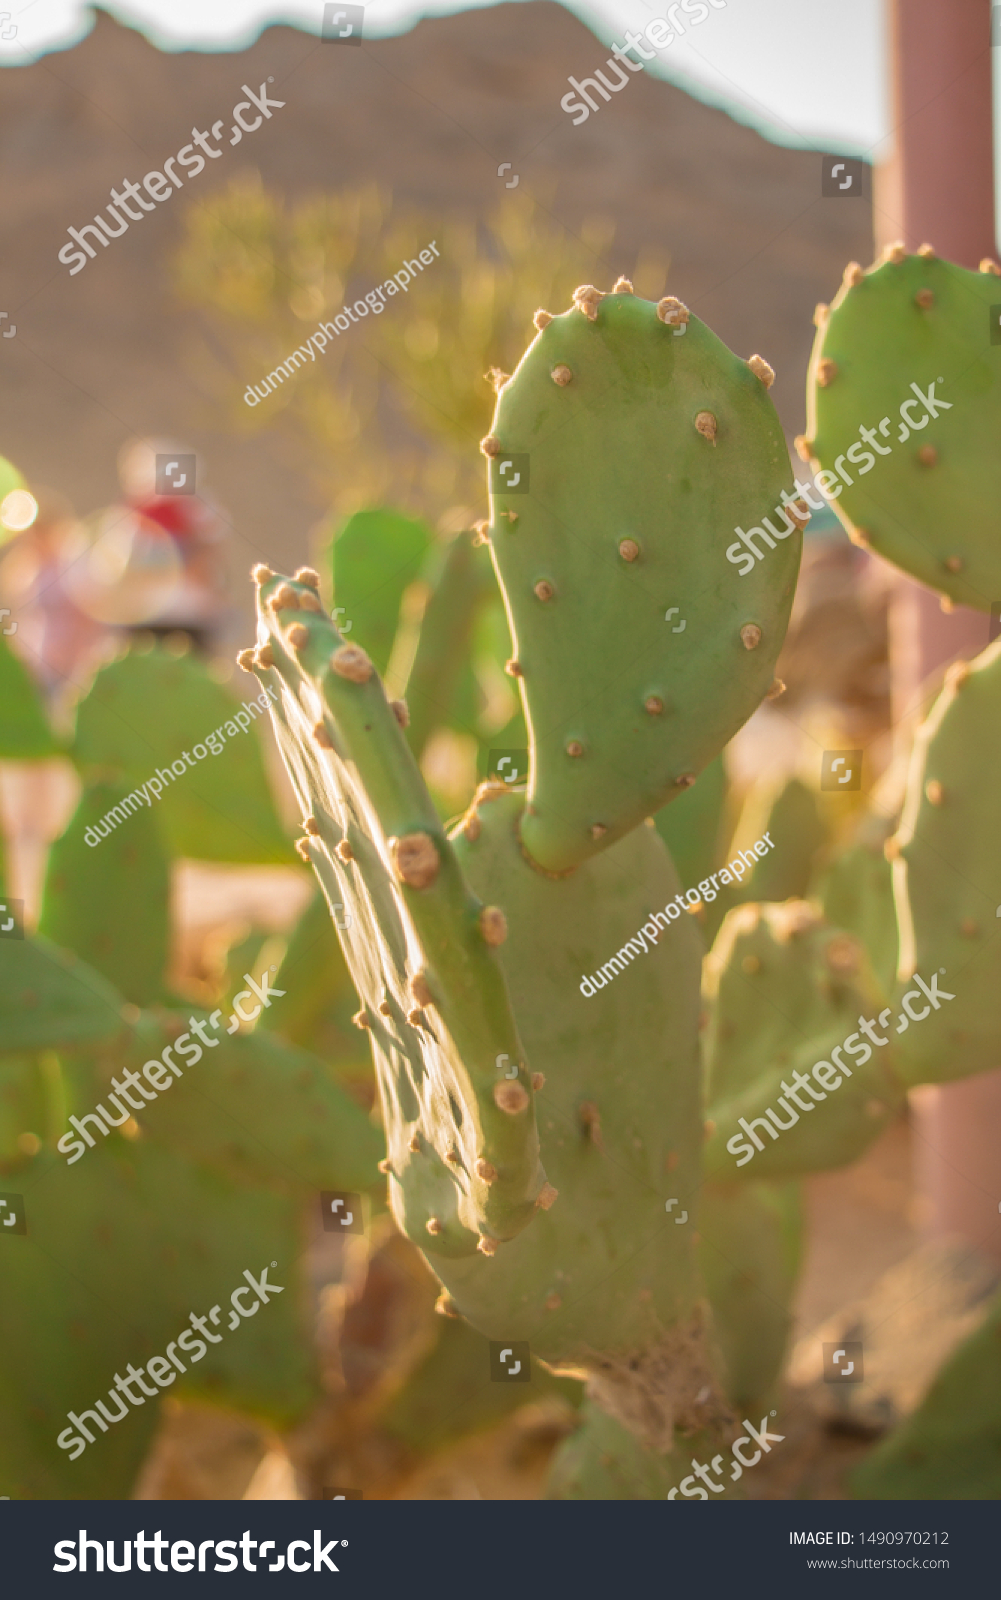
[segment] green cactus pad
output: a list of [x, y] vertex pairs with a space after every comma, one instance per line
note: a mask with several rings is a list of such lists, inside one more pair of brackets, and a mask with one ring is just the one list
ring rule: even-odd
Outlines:
[[895, 986], [899, 946], [891, 867], [884, 854], [885, 841], [894, 830], [892, 820], [875, 812], [865, 814], [853, 840], [816, 879], [815, 893], [827, 921], [856, 935], [865, 947], [876, 978], [884, 995], [892, 995]]
[[[78, 710], [74, 754], [86, 780], [117, 781], [134, 792], [159, 771], [178, 765], [159, 799], [150, 796], [172, 855], [223, 862], [289, 863], [292, 850], [274, 811], [255, 724], [264, 723], [263, 709], [244, 712], [234, 694], [215, 681], [204, 664], [189, 656], [177, 657], [159, 647], [145, 652], [135, 650], [100, 670]], [[249, 726], [245, 729], [233, 720], [237, 712]]]
[[124, 1001], [101, 974], [78, 959], [72, 952], [63, 951], [45, 940], [26, 937], [22, 940], [5, 940], [0, 965], [0, 1054], [81, 1046], [113, 1038], [123, 1027], [121, 1012]]
[[740, 360], [694, 316], [673, 327], [658, 316], [658, 307], [625, 292], [602, 297], [589, 290], [577, 292], [578, 308], [550, 320], [501, 389], [491, 434], [481, 447], [490, 455], [491, 548], [508, 611], [531, 744], [532, 770], [521, 837], [532, 858], [549, 871], [565, 871], [612, 843], [689, 786], [757, 707], [771, 686], [790, 611], [802, 544], [799, 525], [743, 578], [726, 553], [740, 535], [769, 517], [793, 484], [782, 430], [766, 389], [769, 369]]
[[332, 548], [334, 604], [340, 609], [339, 626], [344, 634], [362, 640], [379, 673], [385, 674], [396, 638], [402, 601], [407, 587], [419, 578], [435, 539], [426, 524], [389, 510], [364, 510], [353, 515], [335, 537]]
[[724, 1188], [706, 1184], [701, 1197], [699, 1259], [712, 1307], [714, 1338], [720, 1351], [727, 1398], [741, 1417], [772, 1405], [793, 1320], [791, 1303], [799, 1272], [803, 1223], [799, 1183], [760, 1182]]
[[[586, 1375], [599, 1401], [658, 1452], [671, 1446], [671, 1417], [685, 1416], [694, 1426], [711, 1413], [715, 1398], [703, 1413], [695, 1397], [711, 1390], [694, 1256], [701, 1124], [698, 1077], [698, 980], [702, 942], [692, 918], [679, 916], [644, 955], [641, 947], [615, 955], [680, 888], [668, 854], [653, 827], [643, 827], [571, 875], [555, 880], [526, 862], [516, 835], [521, 797], [507, 792], [484, 799], [462, 824], [455, 841], [464, 870], [478, 892], [504, 902], [511, 934], [501, 953], [530, 1057], [545, 1073], [537, 1105], [544, 1162], [559, 1198], [532, 1226], [490, 1260], [433, 1262], [459, 1312], [490, 1339], [527, 1338], [534, 1356], [569, 1375]], [[623, 968], [587, 999], [581, 978], [608, 964], [610, 956]]]
[[341, 942], [362, 1005], [358, 1020], [369, 1032], [380, 1085], [394, 1215], [403, 1232], [436, 1258], [482, 1251], [485, 1256], [531, 1221], [546, 1178], [540, 1166], [530, 1077], [495, 948], [505, 936], [504, 911], [477, 899], [466, 883], [399, 724], [364, 649], [342, 640], [308, 585], [294, 585], [257, 568], [260, 648], [251, 665], [279, 694], [274, 714], [280, 747], [305, 816], [304, 851], [315, 867], [329, 904], [341, 903], [353, 919]]
[[[298, 1200], [232, 1184], [148, 1143], [130, 1146], [113, 1137], [76, 1167], [43, 1152], [17, 1178], [25, 1197], [27, 1236], [5, 1244], [0, 1261], [0, 1406], [5, 1420], [0, 1436], [1, 1491], [17, 1499], [127, 1499], [158, 1421], [158, 1397], [147, 1399], [104, 1433], [91, 1421], [94, 1440], [75, 1460], [56, 1443], [71, 1410], [80, 1415], [100, 1398], [116, 1412], [108, 1397], [116, 1374], [164, 1353], [195, 1313], [206, 1317], [214, 1305], [222, 1309], [214, 1324], [219, 1341], [162, 1392], [242, 1407], [281, 1423], [290, 1421], [316, 1396], [316, 1381], [308, 1346]], [[285, 1291], [230, 1330], [230, 1293], [244, 1284], [244, 1268], [258, 1276], [275, 1261], [268, 1280]]]
[[[729, 913], [708, 959], [707, 980], [710, 1015], [706, 1044], [707, 1097], [713, 1130], [703, 1155], [708, 1179], [722, 1184], [741, 1179], [784, 1178], [844, 1164], [857, 1157], [885, 1127], [903, 1102], [903, 1088], [895, 1070], [893, 1043], [870, 1044], [859, 1028], [860, 1017], [876, 1024], [886, 1008], [857, 939], [827, 926], [807, 902], [788, 901], [781, 905], [746, 906]], [[794, 1084], [799, 1106], [784, 1087], [796, 1072], [808, 1076], [818, 1062], [832, 1063], [827, 1091], [811, 1078], [815, 1095]], [[755, 1128], [760, 1151], [738, 1122], [764, 1118], [766, 1126]], [[778, 1120], [774, 1139], [768, 1136], [770, 1107]], [[838, 1057], [831, 1057], [848, 1039], [853, 1046]], [[876, 1031], [893, 1027], [891, 1011]]]
[[851, 1490], [857, 1498], [871, 1500], [992, 1500], [1001, 1499], [1001, 1362], [998, 1355], [1001, 1342], [1001, 1297], [993, 1298], [983, 1323], [946, 1361], [919, 1406], [900, 1426], [880, 1442], [851, 1477]]
[[[132, 1003], [141, 1007], [161, 998], [169, 941], [168, 914], [170, 887], [170, 862], [163, 845], [159, 818], [148, 808], [121, 808], [126, 791], [115, 785], [100, 783], [87, 787], [65, 833], [53, 844], [49, 857], [39, 924], [40, 934], [91, 963]], [[121, 816], [107, 825], [101, 821], [116, 806]], [[104, 838], [93, 826], [99, 822], [111, 829]]]
[[12, 652], [4, 639], [0, 637], [0, 760], [36, 760], [58, 753], [60, 747], [51, 730], [37, 689], [22, 662]]
[[[114, 1072], [125, 1064], [140, 1072], [145, 1060], [158, 1058], [166, 1045], [182, 1075], [138, 1116], [141, 1124], [158, 1143], [243, 1183], [262, 1182], [320, 1189], [364, 1190], [379, 1183], [377, 1165], [384, 1152], [384, 1140], [365, 1114], [332, 1079], [319, 1059], [267, 1032], [227, 1035], [228, 1018], [220, 1018], [218, 1028], [206, 1027], [201, 1060], [192, 1057], [198, 1039], [184, 1014], [147, 1019], [118, 1054], [118, 1061], [104, 1065], [96, 1092], [103, 1101]], [[207, 1014], [195, 1009], [191, 1016], [204, 1021]]]
[[[1001, 641], [997, 641], [972, 662], [951, 668], [947, 683], [916, 736], [899, 830], [885, 848], [893, 859], [894, 891], [900, 935], [900, 1007], [909, 992], [916, 996], [907, 1003], [915, 1018], [895, 1043], [907, 1083], [947, 1081], [997, 1067], [1001, 1058], [1001, 1035], [996, 1008], [1001, 977], [1001, 855], [998, 851], [996, 798], [1001, 777], [1001, 754], [997, 734], [1001, 712]], [[932, 1002], [908, 981], [913, 973], [953, 999]]]
[[[1001, 594], [1001, 556], [997, 508], [1001, 498], [1001, 459], [996, 444], [1001, 415], [1001, 344], [994, 343], [1001, 291], [996, 273], [971, 271], [930, 255], [905, 256], [899, 247], [866, 273], [852, 263], [826, 316], [823, 311], [807, 378], [807, 434], [801, 447], [829, 476], [824, 485], [850, 535], [953, 601], [986, 611]], [[859, 429], [875, 431], [875, 440], [865, 440]], [[933, 416], [939, 401], [950, 407]]]

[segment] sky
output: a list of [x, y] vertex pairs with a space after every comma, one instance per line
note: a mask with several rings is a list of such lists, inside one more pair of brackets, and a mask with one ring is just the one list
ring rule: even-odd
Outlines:
[[[688, 33], [648, 68], [724, 108], [778, 142], [873, 158], [889, 130], [882, 0], [720, 0], [699, 26], [689, 19]], [[161, 50], [229, 50], [246, 48], [268, 23], [285, 22], [318, 34], [323, 0], [105, 0], [105, 9], [122, 22], [140, 29]], [[93, 25], [93, 11], [79, 0], [0, 0], [9, 10], [0, 10], [0, 62], [12, 66], [79, 41]], [[574, 0], [567, 5], [606, 45], [623, 42], [626, 29], [642, 30], [654, 16], [665, 16], [670, 0]], [[422, 17], [480, 7], [489, 0], [460, 5], [453, 0], [372, 0], [365, 6], [364, 33], [369, 38], [404, 32]]]

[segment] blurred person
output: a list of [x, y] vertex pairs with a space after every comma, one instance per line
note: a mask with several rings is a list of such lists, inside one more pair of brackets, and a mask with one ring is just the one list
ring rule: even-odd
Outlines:
[[[193, 453], [167, 439], [147, 438], [125, 444], [119, 453], [118, 468], [124, 508], [140, 521], [140, 535], [155, 566], [163, 559], [164, 551], [153, 552], [156, 538], [170, 540], [176, 561], [171, 589], [143, 621], [146, 628], [158, 635], [185, 632], [196, 648], [206, 653], [226, 614], [226, 575], [223, 552], [229, 524], [220, 507], [200, 485], [201, 470]], [[176, 475], [178, 482], [190, 473], [192, 482], [184, 484], [186, 492], [167, 492], [162, 477], [158, 485], [157, 460], [183, 463]]]

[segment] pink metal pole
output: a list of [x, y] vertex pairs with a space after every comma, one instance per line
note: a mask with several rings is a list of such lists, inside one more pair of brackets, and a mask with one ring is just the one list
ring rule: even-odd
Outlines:
[[[874, 188], [876, 245], [902, 238], [910, 251], [927, 241], [942, 256], [971, 268], [996, 254], [993, 143], [991, 0], [887, 0], [893, 80], [894, 154], [877, 172]], [[923, 1229], [932, 1237], [958, 1236], [1001, 1260], [1001, 1070], [948, 1086], [924, 1088], [914, 1093], [915, 1171]], [[963, 607], [945, 614], [935, 596], [922, 586], [902, 578], [892, 599], [890, 629], [894, 721], [915, 707], [927, 678], [949, 660], [976, 655], [988, 642], [987, 617]]]

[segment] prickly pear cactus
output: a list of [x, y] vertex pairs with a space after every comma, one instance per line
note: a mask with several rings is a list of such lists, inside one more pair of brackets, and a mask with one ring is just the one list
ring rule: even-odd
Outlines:
[[393, 1212], [402, 1230], [437, 1258], [496, 1252], [499, 1243], [527, 1225], [552, 1192], [539, 1161], [532, 1083], [496, 950], [507, 934], [504, 913], [472, 894], [404, 737], [405, 707], [390, 703], [364, 649], [346, 641], [320, 609], [315, 574], [303, 569], [294, 583], [257, 567], [260, 646], [239, 658], [280, 696], [273, 713], [284, 757], [304, 813], [303, 857], [315, 865], [329, 903], [347, 906], [353, 923], [343, 945], [356, 989], [364, 1000], [356, 1022], [369, 1030], [382, 1096]]
[[[860, 1155], [902, 1105], [903, 1087], [895, 1065], [896, 1033], [884, 1035], [893, 1010], [886, 1008], [858, 940], [826, 925], [809, 903], [789, 901], [779, 905], [748, 905], [729, 914], [708, 959], [707, 978], [711, 1010], [706, 1041], [707, 1100], [713, 1129], [703, 1157], [710, 1181], [788, 1177], [845, 1164]], [[863, 1020], [873, 1025], [875, 1038], [860, 1027]]]
[[520, 684], [531, 741], [532, 766], [521, 838], [531, 857], [548, 871], [566, 871], [617, 840], [689, 786], [767, 695], [787, 624], [798, 569], [803, 515], [796, 506], [787, 514], [781, 540], [745, 577], [726, 555], [740, 534], [791, 501], [792, 479], [781, 428], [766, 389], [773, 375], [761, 358], [742, 361], [676, 299], [652, 304], [619, 287], [610, 295], [579, 288], [573, 309], [559, 316], [537, 315], [538, 335], [499, 394], [493, 428], [481, 447], [490, 460], [491, 548], [510, 621], [515, 653], [508, 669]]
[[1001, 293], [995, 264], [986, 262], [979, 274], [937, 258], [927, 245], [911, 256], [896, 244], [868, 272], [851, 262], [831, 307], [818, 307], [818, 332], [807, 378], [807, 434], [797, 444], [803, 457], [823, 469], [822, 484], [851, 537], [957, 603], [987, 611], [1001, 592], [1001, 548], [997, 536], [997, 508], [1001, 495], [1001, 460], [996, 445], [1001, 406], [1001, 345], [993, 342]]
[[[119, 804], [127, 792], [116, 784], [96, 783], [87, 787], [67, 828], [50, 850], [38, 932], [91, 964], [135, 1004], [145, 1006], [161, 999], [168, 952], [168, 906], [170, 890], [170, 863], [158, 819], [149, 808], [140, 808], [133, 814]], [[102, 839], [92, 827], [115, 807], [123, 820]]]
[[996, 799], [1001, 770], [997, 731], [1001, 714], [1001, 641], [997, 641], [971, 663], [958, 663], [948, 671], [946, 684], [916, 736], [900, 827], [885, 847], [892, 861], [900, 943], [901, 1002], [912, 1020], [896, 1044], [906, 1082], [944, 1081], [995, 1068], [1000, 1058], [997, 998], [1001, 972], [998, 909], [1001, 904], [1001, 866], [997, 845]]

